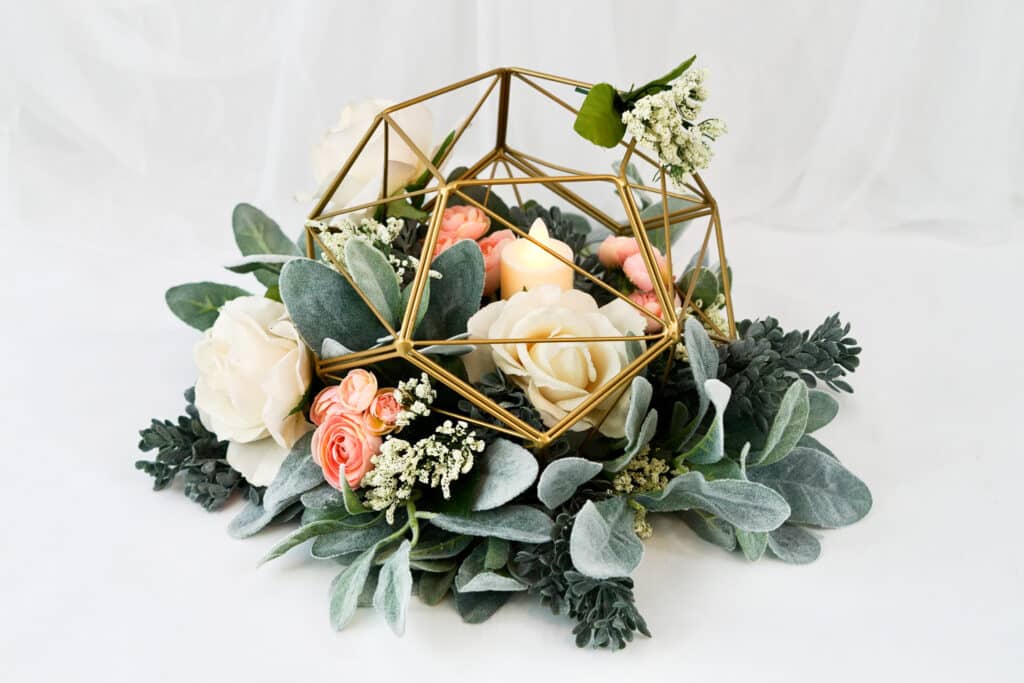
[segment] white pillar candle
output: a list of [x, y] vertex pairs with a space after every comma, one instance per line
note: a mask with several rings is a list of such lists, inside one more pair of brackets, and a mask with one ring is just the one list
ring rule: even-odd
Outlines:
[[[529, 240], [520, 238], [506, 245], [501, 254], [501, 297], [506, 299], [518, 292], [535, 288], [541, 285], [554, 284], [564, 290], [572, 290], [574, 271], [569, 265], [560, 261]], [[529, 229], [529, 236], [571, 262], [573, 261], [573, 253], [571, 247], [565, 243], [550, 237], [543, 219], [537, 218]]]

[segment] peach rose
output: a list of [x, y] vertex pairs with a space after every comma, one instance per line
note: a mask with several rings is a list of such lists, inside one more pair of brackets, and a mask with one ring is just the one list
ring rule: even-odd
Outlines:
[[371, 372], [361, 369], [352, 369], [338, 386], [339, 404], [344, 410], [354, 413], [360, 413], [367, 409], [377, 392], [378, 386], [376, 377]]
[[381, 438], [367, 430], [360, 416], [346, 413], [328, 415], [312, 436], [311, 449], [314, 460], [321, 466], [325, 480], [335, 488], [341, 490], [341, 477], [343, 474], [351, 490], [358, 488], [364, 476], [372, 467], [371, 458], [377, 454], [381, 445]]
[[[623, 271], [632, 284], [641, 291], [646, 292], [653, 290], [653, 284], [642, 255], [637, 253], [626, 258], [622, 265]], [[657, 248], [653, 248], [655, 260], [664, 280], [668, 286], [671, 282], [666, 259]]]
[[500, 261], [501, 253], [507, 244], [516, 239], [515, 233], [511, 230], [506, 229], [493, 232], [477, 242], [483, 254], [485, 267], [485, 276], [484, 295], [489, 296], [496, 292], [500, 284], [500, 276], [501, 268]]
[[364, 424], [372, 434], [381, 435], [387, 434], [395, 428], [398, 416], [401, 411], [401, 405], [396, 395], [396, 390], [392, 388], [385, 388], [378, 391], [368, 409], [363, 415]]
[[490, 226], [490, 218], [480, 209], [470, 206], [451, 206], [446, 208], [442, 217], [440, 231], [434, 253], [435, 257], [462, 239], [468, 239], [477, 240], [487, 233]]
[[599, 247], [598, 254], [599, 261], [608, 269], [614, 269], [621, 268], [627, 258], [639, 252], [640, 248], [635, 238], [618, 236], [610, 236], [603, 241]]
[[[635, 303], [639, 305], [656, 317], [661, 317], [662, 313], [662, 307], [656, 295], [653, 291], [645, 291], [647, 292], [636, 291], [628, 296]], [[645, 330], [645, 334], [653, 334], [658, 332], [662, 329], [662, 325], [659, 321], [647, 316], [643, 316], [646, 322]], [[677, 295], [675, 298], [675, 306], [680, 307], [681, 303]]]

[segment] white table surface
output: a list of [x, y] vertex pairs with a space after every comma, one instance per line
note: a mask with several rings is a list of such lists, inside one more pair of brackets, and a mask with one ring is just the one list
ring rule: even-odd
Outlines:
[[[450, 604], [431, 609], [413, 600], [405, 638], [394, 639], [379, 616], [363, 610], [344, 633], [328, 626], [326, 592], [336, 567], [311, 561], [301, 550], [260, 569], [255, 562], [284, 531], [280, 527], [243, 542], [229, 538], [224, 529], [237, 508], [210, 515], [175, 491], [151, 492], [149, 478], [134, 469], [136, 433], [152, 416], [175, 417], [182, 406], [180, 392], [194, 380], [190, 349], [196, 335], [165, 310], [161, 292], [171, 284], [194, 279], [223, 279], [216, 268], [233, 254], [225, 204], [176, 211], [171, 198], [130, 228], [101, 221], [127, 221], [127, 211], [113, 209], [76, 223], [5, 230], [8, 261], [3, 289], [2, 402], [3, 559], [0, 569], [0, 681], [455, 681], [666, 680], [717, 681], [1020, 680], [1024, 670], [1024, 551], [1020, 542], [1022, 393], [1019, 245], [962, 247], [920, 234], [793, 234], [753, 224], [727, 223], [729, 250], [737, 275], [737, 306], [741, 315], [776, 314], [787, 327], [809, 327], [839, 309], [865, 348], [854, 397], [841, 397], [842, 413], [820, 436], [872, 488], [873, 512], [853, 527], [821, 534], [823, 554], [815, 564], [796, 568], [768, 558], [754, 565], [700, 541], [681, 523], [661, 518], [636, 576], [636, 599], [654, 634], [619, 653], [576, 650], [570, 624], [528, 599], [517, 599], [482, 626], [463, 625]], [[216, 211], [203, 225], [188, 221], [201, 211]]]

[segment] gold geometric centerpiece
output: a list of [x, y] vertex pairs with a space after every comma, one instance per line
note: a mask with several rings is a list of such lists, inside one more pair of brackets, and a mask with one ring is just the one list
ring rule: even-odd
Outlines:
[[[314, 259], [318, 246], [326, 253], [318, 227], [340, 217], [376, 211], [389, 204], [413, 199], [424, 210], [421, 257], [399, 325], [391, 325], [343, 268], [338, 268], [389, 333], [376, 347], [318, 361], [317, 373], [327, 381], [338, 381], [348, 369], [401, 358], [422, 370], [495, 420], [496, 424], [454, 411], [449, 414], [543, 446], [563, 434], [602, 403], [629, 390], [631, 380], [660, 355], [670, 362], [680, 341], [683, 317], [697, 315], [713, 339], [722, 343], [736, 337], [730, 280], [718, 207], [701, 176], [694, 172], [680, 193], [668, 190], [658, 160], [637, 147], [636, 139], [622, 141], [616, 149], [605, 150], [578, 138], [579, 150], [566, 149], [564, 130], [579, 110], [570, 103], [593, 86], [589, 83], [519, 68], [498, 68], [381, 110], [309, 215], [306, 246], [309, 257]], [[430, 277], [430, 265], [439, 237], [445, 208], [453, 204], [475, 207], [487, 215], [496, 229], [506, 229], [571, 268], [575, 277], [606, 297], [620, 300], [652, 322], [647, 328], [625, 336], [573, 337], [575, 341], [602, 344], [636, 343], [628, 365], [556, 423], [541, 431], [496, 403], [465, 378], [423, 350], [446, 345], [544, 344], [564, 341], [563, 337], [420, 339], [414, 333]], [[658, 307], [644, 307], [559, 252], [495, 209], [490, 198], [500, 193], [522, 211], [538, 193], [546, 193], [567, 210], [576, 211], [610, 234], [636, 238]], [[673, 236], [683, 224], [704, 225], [705, 231], [687, 230], [699, 265], [717, 251], [726, 319], [708, 317], [694, 301], [700, 278], [677, 279], [682, 270], [672, 259]], [[420, 149], [410, 131], [404, 129], [403, 112], [410, 107], [447, 98], [466, 102], [441, 150]], [[515, 118], [521, 115], [533, 122], [544, 106], [560, 112], [547, 118], [556, 121], [561, 141], [550, 150], [524, 149], [519, 143]], [[357, 164], [372, 163], [383, 178], [375, 197], [353, 204], [338, 193]], [[389, 186], [389, 159], [398, 148], [425, 171], [423, 187], [394, 189]], [[480, 145], [466, 142], [470, 129], [478, 142], [482, 131], [492, 148], [458, 174], [443, 175], [441, 169], [455, 153]]]

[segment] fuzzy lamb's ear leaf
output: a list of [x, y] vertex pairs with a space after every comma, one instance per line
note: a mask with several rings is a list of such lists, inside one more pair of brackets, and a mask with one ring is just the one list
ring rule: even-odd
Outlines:
[[838, 403], [834, 397], [822, 391], [816, 390], [811, 390], [808, 395], [809, 401], [809, 412], [805, 432], [807, 434], [818, 430], [829, 424], [838, 414], [839, 407]]
[[441, 278], [431, 281], [430, 313], [421, 321], [418, 333], [422, 338], [434, 340], [447, 339], [466, 331], [469, 318], [479, 310], [483, 292], [485, 273], [483, 255], [478, 245], [472, 240], [461, 240], [440, 254], [428, 267], [441, 274]]
[[486, 566], [486, 558], [488, 554], [489, 543], [485, 542], [479, 544], [474, 550], [463, 562], [456, 575], [455, 582], [456, 590], [462, 593], [493, 591], [513, 592], [526, 590], [527, 586], [510, 576], [490, 570]]
[[424, 572], [420, 576], [418, 584], [418, 596], [425, 604], [433, 606], [439, 604], [447, 594], [453, 585], [456, 573], [456, 569], [455, 568], [443, 573], [428, 573]]
[[752, 532], [736, 529], [736, 535], [738, 544], [745, 557], [750, 561], [756, 561], [762, 557], [767, 546], [768, 540], [768, 532]]
[[372, 547], [392, 533], [393, 529], [381, 517], [375, 521], [372, 516], [367, 514], [346, 519], [341, 530], [324, 534], [316, 538], [311, 549], [311, 556], [320, 559], [325, 559], [345, 556], [364, 551], [368, 548]]
[[[429, 309], [430, 303], [430, 280], [429, 277], [425, 284], [418, 308], [414, 325], [414, 338], [421, 338], [417, 336], [421, 324]], [[408, 308], [411, 298], [414, 282], [411, 282], [403, 288], [401, 294], [401, 315], [404, 316], [405, 312]]]
[[260, 565], [283, 555], [289, 550], [306, 541], [324, 534], [333, 532], [346, 528], [340, 520], [321, 520], [305, 524], [277, 544], [260, 560]]
[[[291, 256], [299, 256], [301, 252], [295, 244], [281, 230], [277, 223], [260, 210], [248, 204], [240, 203], [233, 209], [232, 224], [235, 240], [243, 256], [249, 256], [257, 254], [273, 254]], [[268, 287], [277, 285], [279, 275], [271, 270], [256, 270], [255, 275], [260, 282]]]
[[376, 544], [364, 551], [344, 570], [333, 581], [330, 588], [330, 619], [332, 627], [336, 630], [342, 630], [351, 619], [357, 609], [361, 593], [368, 577], [376, 550]]
[[482, 623], [491, 617], [499, 609], [506, 604], [513, 594], [512, 592], [477, 592], [461, 593], [455, 590], [455, 606], [462, 619], [467, 623], [474, 624]]
[[751, 464], [759, 466], [769, 465], [783, 459], [790, 453], [804, 434], [808, 420], [809, 410], [808, 388], [802, 380], [795, 380], [784, 395], [773, 421], [766, 440], [764, 449]]
[[820, 554], [820, 543], [811, 533], [801, 527], [785, 524], [777, 529], [769, 532], [767, 543], [769, 549], [776, 557], [785, 562], [793, 564], [804, 564], [812, 562], [817, 559]]
[[542, 503], [550, 509], [554, 509], [571, 498], [580, 485], [594, 478], [603, 468], [602, 464], [578, 457], [565, 457], [552, 461], [541, 474], [537, 487], [538, 497]]
[[686, 427], [682, 434], [681, 443], [684, 443], [692, 437], [706, 415], [710, 400], [705, 390], [707, 380], [717, 378], [719, 359], [717, 350], [703, 327], [694, 316], [689, 316], [684, 323], [684, 331], [685, 345], [699, 400], [697, 413]]
[[373, 596], [373, 607], [384, 615], [386, 621], [395, 635], [402, 636], [405, 630], [406, 614], [412, 591], [412, 575], [410, 569], [410, 553], [411, 545], [409, 539], [404, 539], [398, 549], [386, 560], [381, 568], [376, 589]]
[[587, 501], [576, 517], [570, 536], [570, 553], [573, 565], [584, 575], [599, 579], [629, 576], [640, 562], [643, 554], [643, 546], [634, 529], [635, 512], [624, 496], [618, 496], [598, 502]]
[[459, 515], [438, 514], [429, 519], [433, 525], [451, 532], [475, 536], [494, 537], [526, 543], [542, 543], [551, 540], [553, 522], [545, 513], [535, 508], [523, 505], [510, 505], [496, 509]]
[[725, 411], [731, 395], [731, 390], [727, 385], [716, 379], [710, 379], [704, 383], [704, 392], [715, 407], [716, 415], [707, 432], [690, 448], [685, 452], [678, 455], [674, 460], [674, 465], [677, 467], [686, 462], [704, 465], [716, 463], [724, 457], [724, 419]]
[[213, 326], [219, 315], [220, 308], [228, 301], [243, 296], [251, 296], [248, 291], [234, 286], [210, 282], [194, 282], [171, 287], [165, 294], [166, 303], [174, 315], [193, 328], [203, 331]]
[[402, 298], [395, 272], [382, 253], [365, 240], [359, 239], [349, 239], [345, 246], [345, 264], [354, 281], [381, 315], [394, 327], [399, 326], [402, 313]]
[[790, 507], [782, 496], [767, 486], [747, 481], [728, 479], [719, 479], [708, 483], [700, 472], [691, 471], [672, 479], [666, 487], [659, 492], [637, 495], [635, 500], [652, 512], [698, 509], [715, 515], [743, 530], [752, 531], [768, 531], [776, 528], [786, 521], [790, 514]]
[[730, 552], [736, 549], [737, 543], [735, 527], [729, 523], [714, 516], [706, 517], [702, 514], [694, 510], [688, 510], [678, 513], [684, 522], [702, 539], [719, 546]]
[[648, 444], [655, 434], [657, 427], [657, 410], [649, 410], [653, 393], [653, 389], [649, 381], [641, 376], [637, 376], [632, 381], [630, 388], [630, 401], [625, 423], [626, 437], [626, 444], [622, 455], [604, 464], [605, 471], [612, 472], [619, 472]]
[[781, 494], [789, 503], [792, 508], [791, 522], [827, 528], [835, 528], [851, 524], [865, 516], [872, 506], [872, 496], [866, 485], [834, 459], [826, 454], [811, 448], [797, 447], [786, 458], [771, 465], [747, 470], [751, 479], [767, 486]]
[[477, 511], [493, 509], [505, 504], [513, 499], [532, 485], [537, 477], [539, 467], [535, 456], [528, 450], [506, 439], [496, 438], [476, 461], [477, 481], [471, 504], [471, 510]]
[[310, 348], [316, 351], [322, 350], [324, 339], [345, 340], [345, 346], [355, 351], [368, 349], [376, 344], [387, 332], [350, 283], [341, 275], [326, 265], [309, 259], [299, 258], [288, 263], [283, 267], [280, 280], [281, 295], [288, 311], [300, 334]]

